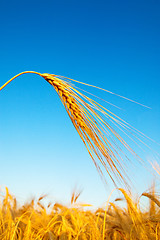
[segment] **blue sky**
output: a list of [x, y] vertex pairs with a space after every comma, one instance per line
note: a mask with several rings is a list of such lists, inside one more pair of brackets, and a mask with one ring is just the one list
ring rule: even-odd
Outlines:
[[[123, 110], [116, 109], [105, 103], [106, 107], [130, 123], [145, 134], [159, 142], [160, 130], [160, 19], [160, 1], [155, 1], [44, 1], [0, 1], [0, 28], [1, 32], [0, 43], [0, 86], [9, 79], [20, 72], [28, 70], [58, 74], [101, 87], [129, 98], [151, 107], [152, 109], [147, 109], [121, 99], [104, 92], [89, 88], [87, 90], [122, 108]], [[106, 190], [80, 138], [76, 132], [53, 88], [38, 76], [30, 75], [24, 75], [13, 82], [0, 92], [0, 155], [1, 167], [0, 186], [6, 186], [21, 200], [47, 192], [54, 201], [69, 201], [71, 193], [75, 186], [79, 189], [84, 189], [80, 200], [98, 205], [106, 201], [109, 193], [114, 187], [108, 178], [108, 185]], [[128, 167], [131, 177], [135, 179], [136, 192], [141, 193], [149, 187], [153, 177], [138, 165]], [[153, 149], [159, 151], [158, 145], [148, 142]], [[149, 152], [144, 155], [148, 159], [152, 159], [152, 154]], [[139, 153], [140, 149], [134, 149]]]

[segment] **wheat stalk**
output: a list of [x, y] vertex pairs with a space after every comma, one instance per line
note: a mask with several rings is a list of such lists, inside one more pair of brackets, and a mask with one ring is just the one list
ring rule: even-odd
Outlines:
[[[123, 120], [96, 102], [92, 99], [83, 94], [74, 87], [70, 79], [51, 74], [42, 74], [37, 72], [31, 71], [27, 71], [19, 74], [15, 76], [3, 85], [0, 89], [1, 90], [9, 83], [16, 78], [23, 74], [29, 73], [33, 73], [38, 75], [44, 78], [48, 83], [52, 85], [58, 94], [73, 124], [81, 138], [87, 149], [98, 171], [103, 179], [105, 179], [104, 169], [108, 174], [114, 183], [115, 185], [116, 183], [115, 179], [122, 182], [127, 186], [127, 177], [123, 162], [125, 157], [127, 157], [124, 152], [120, 146], [121, 145], [134, 155], [137, 156], [136, 154], [124, 140], [109, 124], [102, 116], [104, 116], [117, 126], [122, 129], [128, 130], [132, 127]], [[131, 129], [136, 132], [136, 129]], [[140, 134], [139, 130], [137, 134]]]

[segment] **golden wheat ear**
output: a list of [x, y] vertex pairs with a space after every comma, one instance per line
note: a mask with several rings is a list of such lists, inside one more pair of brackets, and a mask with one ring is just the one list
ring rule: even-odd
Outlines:
[[130, 125], [108, 110], [96, 102], [92, 99], [83, 94], [74, 87], [71, 80], [47, 73], [43, 74], [31, 71], [26, 71], [28, 72], [23, 72], [17, 75], [4, 84], [0, 89], [1, 90], [10, 82], [16, 78], [23, 74], [30, 73], [37, 74], [45, 79], [48, 83], [52, 85], [58, 94], [73, 124], [86, 147], [99, 173], [104, 180], [106, 171], [114, 183], [115, 185], [117, 181], [127, 185], [128, 180], [126, 173], [127, 172], [124, 167], [125, 159], [128, 159], [123, 149], [124, 147], [128, 151], [137, 156], [130, 147], [124, 140], [109, 124], [102, 116], [105, 117], [117, 126], [126, 129], [130, 129]]

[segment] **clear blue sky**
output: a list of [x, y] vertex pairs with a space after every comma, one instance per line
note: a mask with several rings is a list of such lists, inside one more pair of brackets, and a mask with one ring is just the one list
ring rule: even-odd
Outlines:
[[[151, 110], [139, 106], [103, 92], [88, 88], [87, 90], [121, 107], [123, 110], [112, 108], [106, 104], [104, 105], [129, 122], [135, 127], [156, 141], [160, 142], [160, 50], [160, 4], [159, 0], [147, 1], [82, 1], [33, 1], [8, 1], [0, 0], [0, 86], [15, 75], [22, 71], [31, 70], [58, 74], [91, 84], [96, 85], [150, 106]], [[71, 193], [75, 186], [79, 189], [84, 189], [80, 200], [98, 205], [106, 201], [109, 193], [114, 187], [108, 178], [108, 185], [106, 190], [80, 138], [76, 132], [53, 88], [38, 76], [26, 75], [13, 82], [0, 92], [0, 159], [1, 163], [0, 186], [7, 186], [20, 200], [24, 200], [31, 196], [47, 193], [53, 201], [69, 201]], [[135, 180], [137, 192], [141, 193], [147, 189], [153, 178], [138, 165], [129, 167], [130, 174]], [[159, 152], [159, 147], [149, 142], [151, 147]], [[153, 154], [147, 153], [146, 158], [150, 159]]]

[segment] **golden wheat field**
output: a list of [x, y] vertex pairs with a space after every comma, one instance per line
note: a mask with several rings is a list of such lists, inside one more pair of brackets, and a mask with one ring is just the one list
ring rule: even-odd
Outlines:
[[[21, 206], [19, 206], [16, 200], [9, 192], [6, 187], [6, 194], [1, 198], [0, 213], [0, 239], [9, 240], [16, 240], [20, 239], [31, 240], [39, 240], [43, 239], [48, 240], [69, 240], [73, 239], [82, 240], [90, 240], [88, 239], [97, 240], [142, 240], [140, 239], [156, 240], [160, 239], [160, 203], [152, 188], [152, 192], [141, 194], [149, 199], [149, 207], [143, 211], [140, 209], [139, 200], [133, 202], [131, 195], [123, 189], [119, 189], [123, 196], [123, 199], [117, 199], [113, 202], [107, 201], [105, 208], [100, 208], [94, 211], [89, 209], [89, 204], [78, 204], [78, 200], [79, 194], [73, 193], [71, 200], [71, 204], [69, 207], [56, 203], [50, 203], [46, 208], [43, 204], [43, 196], [38, 199], [37, 201], [33, 200]], [[126, 207], [123, 208], [118, 206], [118, 202], [122, 200], [126, 202]], [[84, 209], [87, 205], [87, 210]]]
[[[84, 144], [98, 172], [105, 182], [107, 174], [111, 179], [123, 197], [110, 202], [110, 198], [106, 199], [106, 205], [96, 210], [90, 210], [90, 205], [78, 203], [79, 194], [73, 193], [71, 197], [71, 203], [69, 207], [58, 203], [49, 203], [47, 206], [43, 203], [45, 196], [40, 197], [37, 201], [33, 200], [23, 205], [19, 205], [15, 197], [11, 195], [7, 187], [5, 194], [1, 193], [0, 212], [0, 239], [9, 240], [38, 240], [42, 239], [55, 240], [69, 240], [73, 239], [82, 240], [138, 240], [145, 239], [156, 240], [160, 239], [160, 202], [153, 186], [150, 192], [143, 193], [138, 199], [134, 199], [128, 189], [128, 177], [125, 170], [125, 164], [129, 158], [125, 151], [134, 156], [136, 160], [142, 162], [142, 159], [134, 151], [115, 129], [116, 127], [137, 140], [143, 143], [139, 137], [147, 137], [142, 133], [89, 97], [83, 94], [74, 85], [75, 80], [51, 74], [41, 74], [36, 72], [28, 71], [16, 75], [0, 88], [1, 90], [10, 82], [21, 75], [28, 73], [34, 73], [44, 78], [47, 82], [53, 86], [60, 98], [73, 124]], [[149, 203], [143, 210], [139, 202], [142, 197], [148, 199]], [[119, 206], [120, 201], [125, 202], [125, 207]], [[118, 188], [119, 183], [123, 184], [125, 188]]]

